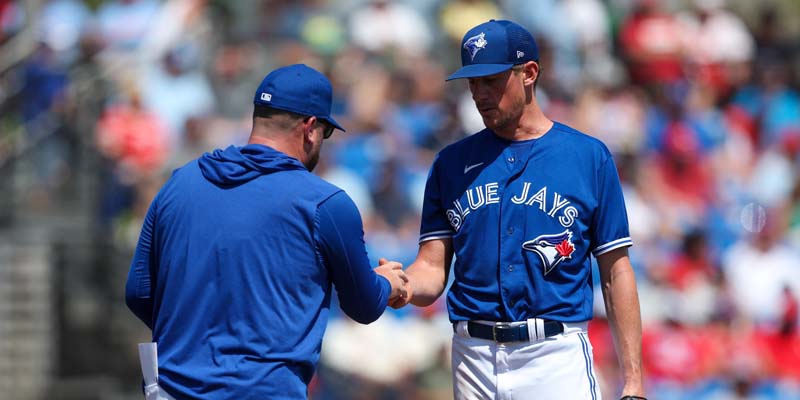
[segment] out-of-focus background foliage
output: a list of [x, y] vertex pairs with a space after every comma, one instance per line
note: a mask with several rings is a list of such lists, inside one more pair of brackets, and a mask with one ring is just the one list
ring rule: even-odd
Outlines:
[[[442, 146], [483, 128], [463, 82], [444, 83], [444, 77], [459, 66], [459, 40], [468, 28], [491, 18], [512, 18], [532, 30], [540, 45], [543, 72], [536, 93], [548, 116], [602, 139], [614, 153], [624, 187], [635, 246], [630, 250], [639, 282], [644, 324], [644, 364], [651, 399], [800, 399], [800, 337], [797, 333], [800, 283], [800, 3], [795, 0], [414, 0], [386, 1], [346, 0], [265, 1], [179, 0], [0, 0], [0, 399], [141, 399], [136, 342], [149, 340], [149, 332], [124, 306], [123, 289], [131, 255], [149, 201], [172, 170], [211, 148], [244, 143], [249, 132], [253, 93], [261, 78], [274, 67], [302, 61], [325, 72], [335, 84], [335, 117], [349, 129], [326, 142], [317, 173], [345, 189], [361, 209], [371, 258], [385, 257], [409, 264], [416, 254], [423, 185], [433, 156]], [[314, 399], [450, 399], [449, 328], [443, 302], [428, 308], [388, 311], [376, 324], [362, 328], [337, 312], [324, 342], [321, 366], [310, 390]], [[621, 382], [600, 300], [590, 334], [605, 397], [615, 399]]]

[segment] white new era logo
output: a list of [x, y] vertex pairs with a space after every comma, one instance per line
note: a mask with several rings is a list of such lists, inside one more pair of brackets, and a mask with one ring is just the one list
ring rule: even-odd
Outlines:
[[520, 51], [516, 51], [516, 55], [518, 59], [524, 57], [524, 52]]
[[262, 101], [271, 101], [271, 94], [267, 93], [262, 93], [260, 97]]

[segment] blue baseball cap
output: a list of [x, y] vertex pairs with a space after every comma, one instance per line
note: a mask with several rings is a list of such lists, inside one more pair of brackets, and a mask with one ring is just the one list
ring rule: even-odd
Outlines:
[[314, 116], [330, 124], [341, 131], [346, 131], [331, 117], [332, 97], [333, 92], [331, 83], [326, 76], [314, 69], [304, 64], [295, 64], [276, 69], [268, 74], [263, 80], [256, 91], [253, 101], [255, 105], [261, 105], [306, 116]]
[[447, 81], [455, 79], [480, 77], [492, 75], [511, 69], [514, 65], [521, 64], [531, 61], [538, 61], [539, 57], [538, 47], [530, 32], [515, 22], [504, 20], [492, 20], [478, 25], [467, 32], [461, 42], [461, 53], [462, 67], [446, 79]]

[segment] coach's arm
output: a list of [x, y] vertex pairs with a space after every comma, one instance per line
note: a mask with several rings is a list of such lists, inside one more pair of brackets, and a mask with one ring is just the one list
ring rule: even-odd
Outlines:
[[418, 254], [415, 260], [405, 271], [408, 278], [407, 297], [399, 298], [390, 303], [390, 307], [397, 308], [402, 307], [409, 303], [422, 307], [429, 306], [440, 297], [446, 286], [453, 254], [452, 238], [439, 238], [425, 241], [420, 244]]
[[152, 274], [156, 269], [153, 254], [155, 222], [156, 218], [158, 196], [151, 204], [145, 217], [126, 283], [125, 294], [126, 303], [130, 310], [141, 320], [145, 323], [147, 327], [152, 329], [153, 293], [155, 287], [154, 278]]
[[613, 334], [617, 356], [621, 365], [624, 382], [622, 395], [644, 396], [641, 355], [642, 327], [639, 302], [635, 278], [628, 254], [627, 248], [619, 248], [597, 257], [603, 294], [607, 316]]

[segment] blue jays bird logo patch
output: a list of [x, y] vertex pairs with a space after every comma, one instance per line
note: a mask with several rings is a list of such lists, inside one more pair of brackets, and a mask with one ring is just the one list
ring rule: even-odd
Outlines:
[[477, 53], [477, 52], [485, 48], [488, 43], [485, 37], [485, 33], [481, 33], [471, 37], [466, 40], [463, 46], [464, 49], [468, 51], [472, 61]]
[[527, 241], [522, 244], [523, 249], [534, 252], [539, 255], [543, 263], [544, 271], [545, 276], [564, 259], [570, 259], [575, 249], [574, 245], [571, 240], [572, 234], [571, 230], [566, 230], [558, 234], [551, 234], [541, 235], [534, 239]]

